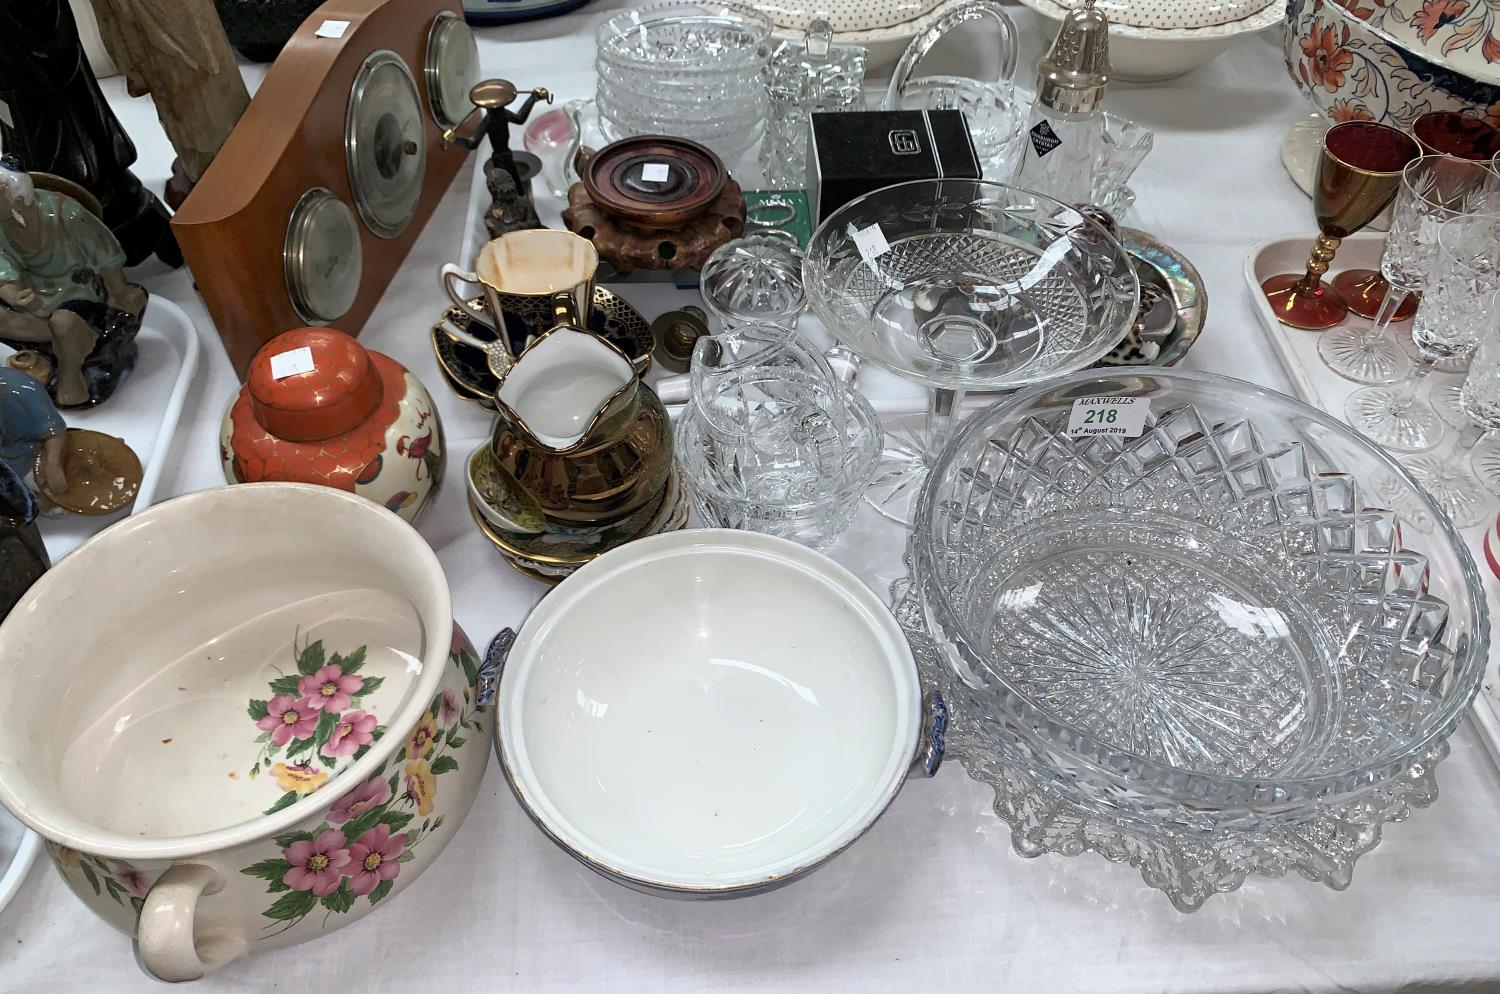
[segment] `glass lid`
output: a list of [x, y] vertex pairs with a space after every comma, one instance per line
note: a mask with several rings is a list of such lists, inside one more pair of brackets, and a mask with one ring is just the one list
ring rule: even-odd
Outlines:
[[284, 250], [285, 275], [288, 292], [298, 316], [310, 324], [329, 322], [341, 317], [352, 306], [359, 288], [362, 270], [362, 248], [358, 223], [352, 210], [326, 188], [315, 188], [302, 195], [293, 211], [288, 226]]
[[480, 66], [477, 42], [470, 28], [459, 16], [447, 11], [439, 13], [432, 23], [426, 46], [425, 82], [434, 119], [441, 128], [447, 129], [459, 124], [473, 107], [469, 94], [471, 87], [480, 80]]

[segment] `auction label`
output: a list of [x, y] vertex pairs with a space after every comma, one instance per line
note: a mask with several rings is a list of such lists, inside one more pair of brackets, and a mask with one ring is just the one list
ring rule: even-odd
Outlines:
[[1139, 437], [1143, 433], [1150, 410], [1149, 399], [1142, 397], [1087, 397], [1075, 400], [1070, 415], [1067, 432], [1069, 436], [1109, 435], [1125, 438]]

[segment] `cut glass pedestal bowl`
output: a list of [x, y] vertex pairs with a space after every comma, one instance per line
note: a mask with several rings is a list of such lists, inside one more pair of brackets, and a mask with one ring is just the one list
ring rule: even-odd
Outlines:
[[[1170, 370], [1121, 374], [1084, 373], [1023, 392], [967, 421], [935, 464], [921, 497], [911, 543], [912, 589], [901, 612], [952, 710], [950, 745], [972, 775], [996, 788], [996, 806], [1021, 854], [1094, 852], [1135, 865], [1182, 910], [1193, 910], [1213, 893], [1236, 889], [1250, 872], [1277, 876], [1291, 869], [1338, 889], [1348, 885], [1355, 860], [1378, 842], [1382, 824], [1436, 798], [1433, 768], [1479, 687], [1488, 651], [1488, 618], [1475, 564], [1452, 524], [1394, 460], [1350, 428], [1294, 400], [1230, 378]], [[1068, 426], [1076, 398], [1137, 397], [1150, 409], [1140, 435], [1073, 437]], [[1394, 500], [1375, 497], [1376, 478], [1394, 482]]]
[[954, 413], [965, 391], [1016, 389], [1086, 368], [1118, 346], [1138, 313], [1139, 282], [1130, 255], [1104, 228], [1074, 208], [1030, 191], [982, 181], [943, 179], [900, 183], [856, 198], [827, 217], [814, 234], [803, 257], [803, 284], [811, 308], [845, 348], [901, 377], [930, 388], [926, 436], [890, 446], [871, 498], [881, 512], [905, 523], [909, 521], [911, 498], [952, 429]]

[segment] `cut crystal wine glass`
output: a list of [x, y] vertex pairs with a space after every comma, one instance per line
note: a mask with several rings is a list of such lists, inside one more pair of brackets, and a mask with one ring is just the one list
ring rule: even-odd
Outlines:
[[1128, 331], [1136, 313], [1140, 286], [1130, 257], [1109, 231], [1074, 208], [1030, 191], [983, 181], [944, 179], [902, 183], [869, 193], [839, 208], [818, 227], [804, 256], [803, 281], [811, 308], [843, 346], [863, 358], [930, 389], [926, 437], [913, 445], [889, 445], [871, 501], [893, 520], [908, 523], [912, 499], [926, 472], [927, 461], [950, 435], [956, 408], [965, 391], [1013, 389], [1085, 368], [1110, 351]]
[[1380, 275], [1385, 287], [1372, 326], [1329, 330], [1320, 338], [1319, 353], [1325, 363], [1341, 376], [1359, 383], [1382, 384], [1394, 382], [1411, 367], [1405, 349], [1387, 334], [1388, 326], [1425, 285], [1427, 273], [1436, 250], [1436, 230], [1443, 221], [1472, 214], [1492, 212], [1500, 208], [1500, 180], [1485, 163], [1477, 163], [1442, 155], [1427, 155], [1414, 160], [1403, 170], [1401, 186], [1393, 207], [1391, 224], [1382, 254]]
[[1387, 448], [1400, 451], [1421, 452], [1436, 446], [1444, 433], [1443, 421], [1421, 396], [1421, 388], [1439, 360], [1471, 356], [1495, 321], [1495, 292], [1500, 289], [1500, 218], [1492, 214], [1453, 218], [1438, 223], [1437, 250], [1427, 282], [1427, 288], [1413, 322], [1413, 340], [1419, 351], [1410, 377], [1394, 387], [1367, 387], [1350, 395], [1345, 406], [1347, 421]]
[[1443, 455], [1425, 454], [1406, 460], [1406, 467], [1461, 528], [1473, 527], [1494, 515], [1495, 499], [1483, 483], [1482, 474], [1477, 465], [1472, 469], [1467, 462], [1486, 433], [1500, 429], [1500, 320], [1496, 320], [1486, 334], [1477, 351], [1459, 394], [1458, 406], [1466, 421], [1452, 447]]

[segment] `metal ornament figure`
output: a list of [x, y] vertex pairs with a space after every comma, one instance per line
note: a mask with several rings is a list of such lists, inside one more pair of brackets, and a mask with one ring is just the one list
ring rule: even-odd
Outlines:
[[[526, 92], [527, 98], [518, 109], [512, 110], [508, 107], [520, 94], [513, 83], [502, 78], [478, 82], [470, 91], [470, 98], [476, 107], [465, 119], [444, 133], [443, 140], [474, 150], [487, 136], [492, 154], [484, 166], [487, 187], [491, 196], [491, 206], [484, 218], [491, 238], [496, 238], [509, 231], [542, 227], [531, 199], [530, 181], [541, 165], [524, 152], [518, 154], [529, 159], [525, 169], [510, 145], [510, 125], [525, 123], [538, 100], [551, 104], [552, 96], [547, 89], [539, 87]], [[464, 134], [459, 132], [476, 119], [483, 123]]]

